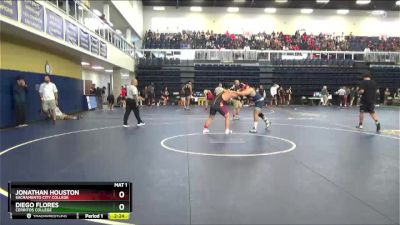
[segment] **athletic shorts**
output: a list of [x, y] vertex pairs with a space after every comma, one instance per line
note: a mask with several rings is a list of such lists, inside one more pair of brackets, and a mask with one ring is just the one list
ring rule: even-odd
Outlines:
[[224, 116], [229, 112], [228, 109], [225, 104], [213, 104], [212, 106], [211, 104], [210, 110], [210, 114], [211, 116], [215, 116], [218, 111], [222, 116]]
[[374, 108], [375, 108], [374, 104], [369, 104], [371, 103], [365, 104], [363, 102], [360, 106], [360, 112], [373, 113], [375, 112]]
[[56, 106], [56, 104], [55, 100], [44, 100], [42, 103], [42, 109], [45, 113], [46, 112], [49, 110], [55, 110]]
[[239, 108], [243, 108], [241, 107], [243, 106], [240, 100], [236, 99], [232, 99], [233, 106], [235, 109]]
[[262, 109], [264, 106], [264, 100], [260, 100], [260, 101], [255, 102], [255, 108], [257, 108]]

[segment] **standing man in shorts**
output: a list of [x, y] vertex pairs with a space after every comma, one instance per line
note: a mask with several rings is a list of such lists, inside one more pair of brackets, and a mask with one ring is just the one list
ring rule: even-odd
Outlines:
[[[238, 96], [237, 98], [233, 98], [232, 100], [233, 108], [234, 108], [233, 113], [233, 120], [238, 120], [240, 119], [239, 116], [240, 111], [243, 106], [242, 101], [241, 103], [241, 98]], [[244, 85], [242, 82], [241, 84], [239, 80], [235, 80], [234, 83], [234, 84], [231, 88], [231, 90], [236, 91], [240, 91], [241, 87], [245, 86]]]
[[380, 126], [380, 122], [378, 121], [378, 117], [374, 109], [375, 108], [376, 96], [377, 85], [375, 81], [371, 80], [371, 75], [366, 73], [363, 77], [363, 81], [361, 81], [359, 88], [359, 93], [361, 96], [360, 109], [359, 120], [359, 124], [356, 128], [362, 129], [363, 127], [364, 113], [366, 112], [370, 114], [372, 119], [374, 120], [376, 127], [376, 131], [379, 132], [381, 128]]
[[188, 110], [189, 110], [190, 103], [192, 94], [193, 94], [192, 85], [191, 81], [189, 81], [184, 87], [183, 89], [185, 98], [185, 108], [183, 109]]
[[47, 74], [44, 78], [44, 82], [40, 85], [39, 92], [41, 100], [42, 106], [42, 110], [47, 116], [47, 117], [52, 119], [54, 124], [56, 120], [56, 117], [55, 110], [58, 104], [58, 91], [56, 85], [50, 81], [50, 78]]

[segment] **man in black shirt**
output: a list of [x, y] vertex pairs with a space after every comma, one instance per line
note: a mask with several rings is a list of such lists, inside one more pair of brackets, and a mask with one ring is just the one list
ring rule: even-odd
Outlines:
[[361, 96], [360, 112], [359, 117], [359, 126], [358, 124], [357, 128], [362, 129], [363, 127], [364, 114], [365, 112], [369, 113], [374, 121], [375, 121], [377, 133], [378, 132], [380, 131], [380, 123], [374, 109], [376, 98], [376, 93], [377, 85], [375, 81], [371, 80], [371, 75], [366, 73], [363, 77], [363, 81], [361, 81], [359, 91], [359, 93]]
[[27, 126], [26, 121], [26, 109], [27, 111], [26, 102], [28, 90], [27, 89], [27, 85], [25, 81], [22, 77], [18, 76], [16, 79], [16, 83], [14, 87], [13, 88], [13, 98], [14, 102], [15, 112], [16, 123], [17, 127], [22, 127]]

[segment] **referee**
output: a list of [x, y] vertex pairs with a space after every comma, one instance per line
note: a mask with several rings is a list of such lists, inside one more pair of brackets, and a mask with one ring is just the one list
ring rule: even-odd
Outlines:
[[137, 120], [137, 126], [144, 126], [145, 124], [141, 119], [139, 114], [138, 103], [139, 98], [141, 98], [138, 93], [138, 91], [137, 87], [138, 83], [137, 79], [133, 79], [130, 85], [127, 85], [127, 91], [126, 108], [124, 116], [123, 127], [129, 127], [128, 123], [128, 119], [132, 109]]
[[375, 123], [377, 132], [380, 132], [381, 126], [374, 108], [375, 107], [376, 95], [377, 85], [375, 81], [371, 80], [371, 75], [366, 73], [363, 77], [363, 81], [361, 81], [360, 86], [359, 93], [361, 96], [359, 120], [359, 125], [356, 127], [362, 130], [363, 126], [364, 114], [365, 112], [370, 114]]

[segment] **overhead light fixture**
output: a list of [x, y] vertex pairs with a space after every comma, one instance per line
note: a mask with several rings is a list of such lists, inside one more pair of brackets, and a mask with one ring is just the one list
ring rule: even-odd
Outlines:
[[287, 3], [289, 1], [287, 0], [275, 0], [276, 3]]
[[112, 73], [114, 71], [112, 69], [108, 69], [104, 71], [107, 72]]
[[311, 14], [313, 11], [313, 9], [307, 8], [303, 9], [301, 9], [301, 13], [306, 14]]
[[201, 12], [202, 11], [202, 7], [200, 7], [192, 6], [191, 8], [190, 6], [190, 11], [197, 12]]
[[78, 8], [79, 10], [83, 10], [83, 7], [79, 5]]
[[95, 14], [100, 17], [101, 15], [102, 17], [102, 14], [99, 10], [95, 9], [93, 9], [94, 14]]
[[400, 0], [399, 0], [397, 1], [396, 2], [396, 6], [400, 6]]
[[357, 0], [356, 3], [356, 4], [361, 5], [365, 5], [370, 3], [372, 1], [370, 0]]
[[120, 74], [124, 77], [129, 77], [129, 74]]
[[349, 10], [347, 9], [340, 9], [336, 11], [338, 13], [336, 14], [345, 15], [349, 13]]
[[325, 4], [329, 3], [329, 0], [316, 0], [317, 3]]
[[274, 13], [278, 10], [275, 8], [265, 8], [264, 11], [266, 13]]
[[81, 62], [81, 65], [87, 66], [91, 64], [87, 62]]
[[385, 11], [381, 10], [373, 10], [371, 13], [372, 15], [377, 16], [385, 14]]
[[229, 7], [228, 6], [227, 11], [233, 13], [239, 12], [239, 8], [237, 7]]
[[116, 29], [116, 33], [121, 35], [123, 33], [118, 29]]
[[98, 70], [102, 70], [105, 68], [101, 66], [92, 66], [92, 69]]
[[109, 23], [110, 27], [113, 27], [113, 23], [110, 21], [107, 22]]
[[155, 6], [154, 5], [153, 10], [158, 11], [164, 11], [165, 9], [165, 7], [163, 6]]

